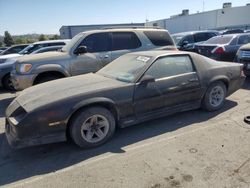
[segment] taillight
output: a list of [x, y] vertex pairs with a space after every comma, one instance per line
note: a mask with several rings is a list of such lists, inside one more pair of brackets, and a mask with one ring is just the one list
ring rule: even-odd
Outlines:
[[212, 51], [212, 53], [217, 54], [222, 54], [226, 51], [225, 50], [223, 47], [219, 47], [215, 49]]

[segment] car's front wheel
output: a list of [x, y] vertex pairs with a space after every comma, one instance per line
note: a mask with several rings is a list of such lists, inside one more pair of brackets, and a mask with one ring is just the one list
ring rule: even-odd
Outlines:
[[74, 119], [73, 120], [70, 126], [70, 135], [73, 141], [79, 146], [83, 148], [90, 148], [98, 146], [104, 143], [114, 134], [115, 130], [115, 119], [113, 115], [108, 109], [100, 107], [90, 107], [78, 113]]
[[202, 103], [202, 107], [207, 110], [210, 111], [214, 111], [218, 110], [223, 107], [225, 101], [226, 93], [226, 87], [224, 83], [220, 81], [215, 81], [217, 82], [212, 83], [208, 88], [203, 99]]
[[10, 74], [6, 74], [8, 75], [4, 76], [3, 81], [2, 79], [3, 86], [6, 90], [11, 91], [15, 91], [15, 89], [12, 83]]

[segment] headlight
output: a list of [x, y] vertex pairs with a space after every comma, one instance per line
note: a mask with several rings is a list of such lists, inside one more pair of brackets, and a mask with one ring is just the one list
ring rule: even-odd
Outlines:
[[30, 64], [17, 64], [16, 67], [16, 71], [20, 73], [25, 73], [29, 72], [32, 67], [32, 65]]

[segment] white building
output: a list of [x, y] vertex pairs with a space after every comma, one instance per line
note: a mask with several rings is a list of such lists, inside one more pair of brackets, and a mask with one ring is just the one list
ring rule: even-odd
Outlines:
[[189, 10], [183, 10], [182, 14], [173, 16], [168, 19], [164, 19], [155, 21], [148, 22], [144, 25], [149, 26], [155, 26], [169, 30], [170, 33], [174, 33], [190, 31], [199, 30], [215, 29], [218, 30], [238, 28], [245, 29], [250, 29], [250, 3], [245, 6], [237, 7], [232, 7], [230, 3], [224, 3], [222, 9], [218, 9], [216, 10], [199, 13], [189, 15]]

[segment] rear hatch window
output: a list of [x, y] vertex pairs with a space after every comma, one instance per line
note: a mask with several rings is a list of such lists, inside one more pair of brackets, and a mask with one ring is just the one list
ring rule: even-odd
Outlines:
[[153, 45], [158, 46], [170, 46], [168, 45], [174, 46], [174, 43], [171, 37], [168, 33], [169, 32], [163, 31], [145, 31], [143, 32], [152, 43]]
[[211, 38], [202, 44], [226, 44], [230, 43], [233, 38], [233, 36], [218, 36]]

